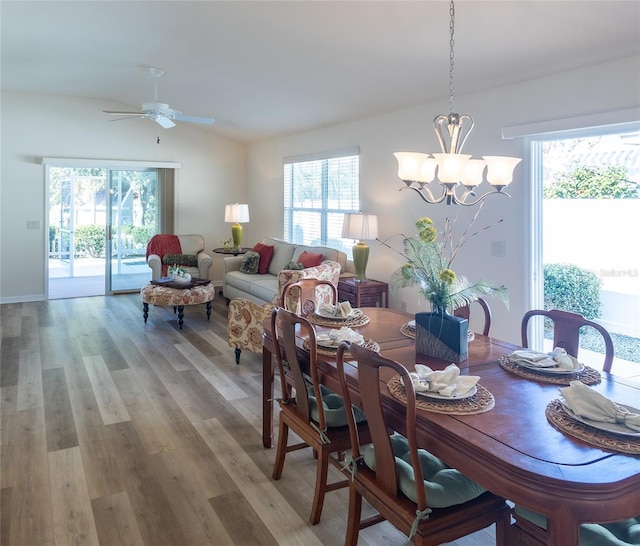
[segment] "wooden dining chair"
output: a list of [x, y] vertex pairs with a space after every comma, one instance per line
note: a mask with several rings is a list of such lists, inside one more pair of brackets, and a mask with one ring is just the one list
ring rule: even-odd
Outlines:
[[[346, 378], [344, 360], [345, 350], [349, 351], [357, 362], [358, 376], [357, 393], [366, 414], [373, 443], [361, 452], [361, 444], [353, 417], [348, 414], [352, 445], [352, 454], [346, 546], [354, 546], [358, 543], [359, 530], [386, 520], [408, 536], [410, 540], [419, 545], [433, 545], [452, 541], [496, 523], [496, 540], [498, 544], [505, 544], [510, 515], [505, 500], [489, 492], [459, 472], [451, 468], [428, 452], [417, 447], [415, 394], [409, 373], [401, 364], [362, 347], [344, 342], [339, 347], [337, 357], [338, 374], [346, 407], [351, 407], [351, 396]], [[401, 376], [409, 402], [405, 408], [406, 437], [393, 432], [390, 436], [391, 424], [387, 422], [382, 402], [382, 393], [387, 389], [381, 382], [381, 371], [384, 367]], [[361, 521], [361, 508], [363, 497], [378, 513], [371, 517]]]
[[465, 318], [470, 321], [470, 315], [471, 305], [475, 304], [477, 303], [482, 309], [484, 313], [484, 324], [482, 332], [482, 335], [489, 336], [491, 325], [491, 311], [489, 306], [487, 302], [482, 298], [478, 298], [476, 301], [466, 305], [458, 308], [454, 310], [454, 316]]
[[[341, 469], [343, 453], [351, 447], [347, 417], [342, 398], [320, 384], [316, 365], [317, 357], [315, 329], [307, 319], [281, 308], [275, 308], [271, 316], [271, 327], [274, 337], [274, 355], [280, 376], [282, 397], [279, 401], [280, 409], [278, 442], [272, 477], [275, 481], [281, 479], [286, 453], [308, 447], [312, 448], [317, 456], [316, 482], [310, 520], [312, 524], [317, 524], [320, 520], [326, 492], [347, 487], [348, 479], [327, 484], [329, 463]], [[300, 334], [308, 336], [308, 362], [301, 360], [302, 351], [296, 346], [296, 331], [298, 327]], [[364, 441], [370, 440], [364, 415], [361, 411], [357, 416], [359, 425], [359, 433]], [[301, 443], [288, 445], [288, 433], [290, 429], [302, 439]]]
[[541, 316], [549, 318], [553, 323], [553, 330], [554, 336], [553, 343], [553, 347], [559, 347], [563, 348], [572, 356], [578, 359], [579, 341], [579, 335], [581, 327], [591, 327], [598, 331], [604, 339], [605, 347], [605, 354], [603, 367], [603, 371], [610, 373], [614, 356], [614, 349], [612, 340], [610, 334], [604, 327], [597, 323], [586, 318], [580, 314], [556, 309], [546, 310], [542, 310], [534, 309], [526, 312], [523, 316], [521, 326], [522, 346], [528, 348], [528, 327], [530, 319], [535, 316]]
[[299, 315], [306, 316], [313, 312], [323, 303], [328, 303], [334, 305], [338, 302], [337, 287], [330, 281], [325, 279], [305, 278], [292, 283], [287, 284], [282, 291], [280, 302], [281, 307], [291, 310], [288, 298], [295, 298], [298, 302]]

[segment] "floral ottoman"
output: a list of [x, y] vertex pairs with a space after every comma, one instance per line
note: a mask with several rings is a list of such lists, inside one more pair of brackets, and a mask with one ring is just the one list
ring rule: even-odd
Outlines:
[[144, 322], [147, 323], [149, 304], [161, 306], [173, 306], [174, 314], [177, 310], [178, 316], [178, 323], [182, 330], [184, 311], [184, 306], [191, 305], [206, 304], [207, 321], [211, 314], [211, 303], [215, 296], [215, 286], [211, 284], [194, 286], [189, 288], [175, 288], [150, 284], [145, 286], [141, 290], [141, 297], [143, 304], [143, 310]]

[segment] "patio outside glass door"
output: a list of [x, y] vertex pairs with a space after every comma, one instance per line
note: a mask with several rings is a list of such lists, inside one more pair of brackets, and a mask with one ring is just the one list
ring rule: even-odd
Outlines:
[[49, 208], [48, 215], [48, 299], [90, 296], [138, 290], [150, 280], [150, 270], [146, 263], [146, 247], [150, 238], [159, 231], [160, 222], [158, 173], [163, 170], [154, 168], [116, 169], [85, 167], [52, 167], [48, 169]]
[[150, 270], [146, 262], [146, 249], [149, 239], [158, 232], [158, 173], [156, 169], [146, 169], [142, 170], [108, 170], [109, 184], [106, 226], [106, 276], [108, 293], [126, 292], [139, 289], [150, 280]]

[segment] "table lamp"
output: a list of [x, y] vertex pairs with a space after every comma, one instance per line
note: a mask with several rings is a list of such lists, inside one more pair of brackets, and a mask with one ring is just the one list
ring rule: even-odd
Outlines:
[[375, 239], [378, 235], [378, 224], [376, 215], [359, 213], [347, 213], [344, 218], [342, 236], [342, 238], [354, 239], [358, 241], [352, 248], [353, 252], [353, 259], [356, 273], [354, 281], [359, 282], [364, 282], [367, 280], [366, 275], [366, 269], [369, 253], [369, 246], [362, 240], [371, 239]]
[[243, 227], [242, 227], [241, 223], [246, 223], [250, 221], [249, 214], [248, 205], [235, 203], [236, 204], [227, 204], [225, 207], [225, 223], [233, 223], [232, 228], [233, 247], [236, 249], [241, 249]]

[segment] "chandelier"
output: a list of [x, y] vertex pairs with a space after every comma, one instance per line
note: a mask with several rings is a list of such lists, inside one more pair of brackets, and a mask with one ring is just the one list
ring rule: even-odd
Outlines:
[[[461, 153], [464, 144], [474, 125], [471, 116], [454, 113], [454, 39], [455, 13], [453, 0], [450, 1], [450, 25], [449, 114], [436, 116], [433, 125], [441, 147], [441, 153], [396, 152], [394, 155], [398, 162], [398, 176], [406, 185], [399, 190], [412, 189], [427, 203], [436, 204], [444, 201], [448, 204], [471, 206], [479, 203], [491, 194], [510, 195], [503, 190], [512, 182], [514, 168], [522, 159], [503, 156], [485, 156], [481, 159], [471, 159], [471, 155]], [[478, 198], [474, 189], [485, 179], [493, 188]], [[435, 179], [440, 185], [440, 195], [436, 197], [429, 186]]]

